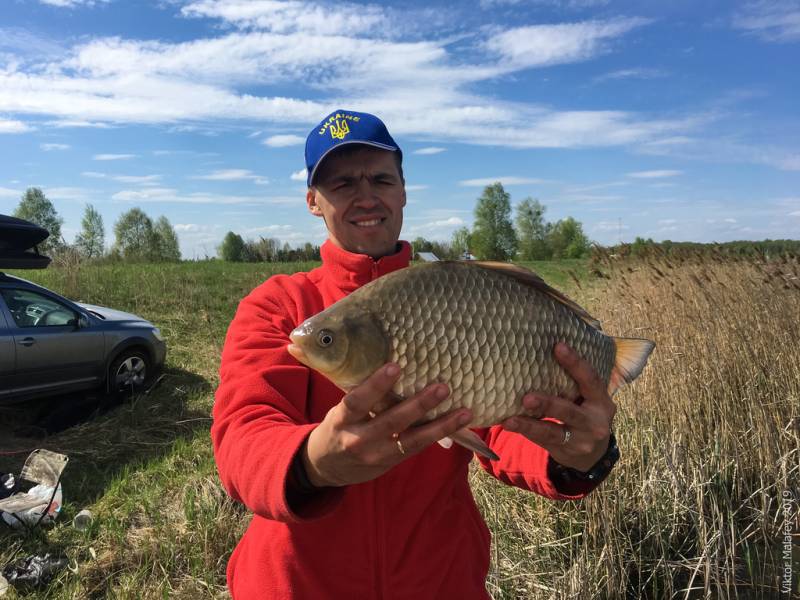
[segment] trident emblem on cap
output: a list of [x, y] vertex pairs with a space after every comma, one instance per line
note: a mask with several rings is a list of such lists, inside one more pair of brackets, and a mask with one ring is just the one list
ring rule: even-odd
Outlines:
[[345, 119], [338, 119], [329, 127], [331, 135], [334, 139], [343, 139], [350, 131], [349, 127]]

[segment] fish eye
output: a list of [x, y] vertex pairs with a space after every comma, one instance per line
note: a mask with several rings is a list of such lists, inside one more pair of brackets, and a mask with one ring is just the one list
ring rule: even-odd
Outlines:
[[318, 335], [318, 342], [320, 346], [325, 347], [330, 346], [333, 342], [333, 334], [328, 330], [321, 330]]

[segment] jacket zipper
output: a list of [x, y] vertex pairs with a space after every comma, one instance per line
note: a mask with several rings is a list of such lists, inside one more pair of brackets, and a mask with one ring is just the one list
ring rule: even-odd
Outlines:
[[379, 275], [378, 270], [378, 263], [373, 261], [371, 273], [371, 280], [373, 281], [378, 278]]

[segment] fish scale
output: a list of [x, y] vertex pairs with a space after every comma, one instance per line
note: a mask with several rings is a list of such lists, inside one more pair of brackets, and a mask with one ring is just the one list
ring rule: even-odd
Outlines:
[[570, 309], [544, 293], [505, 275], [465, 264], [449, 263], [420, 266], [391, 277], [382, 278], [363, 290], [364, 299], [390, 339], [390, 360], [400, 364], [402, 374], [393, 391], [400, 397], [410, 397], [434, 381], [447, 383], [452, 391], [450, 397], [426, 416], [429, 420], [460, 406], [473, 410], [473, 427], [484, 427], [520, 413], [521, 397], [530, 390], [573, 398], [579, 394], [575, 383], [552, 358], [552, 350], [557, 341], [565, 341], [587, 359], [606, 382], [614, 362], [614, 346], [611, 339], [575, 315]]

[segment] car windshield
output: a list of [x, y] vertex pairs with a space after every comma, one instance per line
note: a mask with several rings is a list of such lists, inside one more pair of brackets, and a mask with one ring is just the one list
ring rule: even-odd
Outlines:
[[60, 326], [74, 324], [77, 318], [75, 312], [62, 304], [46, 296], [30, 290], [22, 289], [1, 289], [0, 292], [17, 326], [24, 327]]

